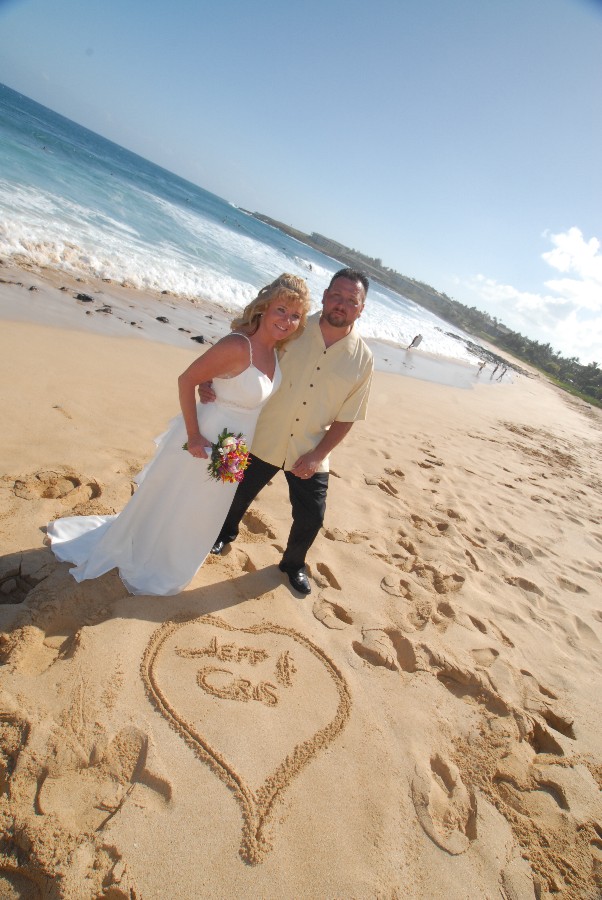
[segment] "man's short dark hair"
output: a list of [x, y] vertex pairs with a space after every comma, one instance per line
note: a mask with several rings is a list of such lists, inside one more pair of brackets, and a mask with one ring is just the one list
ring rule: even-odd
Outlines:
[[335, 281], [340, 278], [345, 278], [357, 283], [358, 281], [363, 286], [365, 295], [367, 295], [369, 287], [369, 279], [364, 273], [359, 270], [348, 268], [343, 268], [334, 274], [329, 285], [329, 290]]

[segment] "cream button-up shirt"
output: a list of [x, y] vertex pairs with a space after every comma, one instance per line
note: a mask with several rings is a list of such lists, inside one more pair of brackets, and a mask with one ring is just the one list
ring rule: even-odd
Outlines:
[[[286, 344], [279, 359], [282, 376], [280, 388], [267, 402], [259, 417], [252, 446], [252, 453], [266, 462], [289, 470], [299, 457], [315, 448], [333, 421], [352, 422], [365, 419], [373, 369], [373, 354], [358, 333], [355, 324], [348, 335], [326, 348], [319, 324], [321, 312], [309, 317], [304, 334]], [[317, 470], [323, 472], [328, 472], [328, 457]]]

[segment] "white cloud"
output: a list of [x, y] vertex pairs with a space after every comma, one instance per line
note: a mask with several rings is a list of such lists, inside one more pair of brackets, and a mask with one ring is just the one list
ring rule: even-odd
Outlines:
[[546, 286], [572, 302], [577, 311], [581, 308], [597, 312], [602, 311], [602, 254], [600, 254], [600, 241], [595, 237], [586, 242], [580, 229], [573, 227], [568, 232], [549, 236], [555, 249], [542, 254], [542, 258], [553, 268], [562, 273], [573, 273], [576, 277], [546, 281]]
[[572, 226], [566, 233], [546, 234], [554, 248], [542, 254], [542, 259], [553, 269], [565, 277], [549, 279], [543, 283], [545, 290], [540, 293], [522, 291], [510, 285], [502, 284], [479, 274], [467, 285], [478, 297], [483, 307], [507, 326], [526, 336], [544, 343], [549, 343], [564, 356], [577, 357], [585, 364], [594, 361], [602, 364], [602, 258], [600, 241], [594, 237], [586, 241], [580, 229]]

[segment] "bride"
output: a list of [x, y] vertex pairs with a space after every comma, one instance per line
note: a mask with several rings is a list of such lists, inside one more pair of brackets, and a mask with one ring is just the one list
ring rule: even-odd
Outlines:
[[[178, 379], [181, 414], [171, 421], [168, 431], [157, 440], [158, 448], [152, 462], [137, 476], [139, 487], [119, 516], [64, 517], [49, 524], [47, 530], [55, 557], [76, 564], [70, 571], [77, 581], [93, 579], [116, 567], [130, 594], [167, 595], [177, 594], [190, 582], [212, 547], [232, 501], [237, 484], [217, 481], [207, 469], [212, 446], [224, 429], [236, 435], [241, 433], [250, 449], [260, 410], [281, 382], [276, 349], [303, 331], [310, 304], [309, 291], [303, 278], [284, 273], [264, 288], [232, 323], [232, 332], [195, 360]], [[212, 379], [217, 402], [205, 405], [196, 402], [196, 386]]]

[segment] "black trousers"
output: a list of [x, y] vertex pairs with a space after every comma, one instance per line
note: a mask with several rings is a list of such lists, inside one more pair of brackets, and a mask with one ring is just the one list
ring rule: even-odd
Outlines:
[[[293, 521], [287, 545], [282, 558], [282, 567], [288, 571], [295, 571], [304, 567], [306, 555], [323, 524], [326, 507], [326, 500], [329, 477], [328, 473], [317, 473], [308, 479], [302, 479], [285, 470], [284, 474], [288, 482]], [[234, 541], [238, 535], [241, 520], [255, 498], [265, 486], [281, 469], [254, 456], [250, 456], [251, 461], [243, 480], [238, 486], [230, 509], [217, 539], [227, 543]]]

